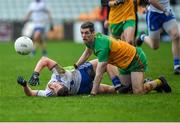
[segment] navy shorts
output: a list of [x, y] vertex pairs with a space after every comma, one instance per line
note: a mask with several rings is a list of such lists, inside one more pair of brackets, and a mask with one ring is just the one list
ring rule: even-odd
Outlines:
[[79, 72], [80, 70], [81, 78], [82, 78], [79, 90], [77, 94], [89, 94], [91, 91], [93, 85], [93, 81], [95, 76], [95, 70], [94, 72], [93, 67], [91, 63], [87, 62], [78, 67]]
[[146, 15], [146, 20], [148, 28], [149, 29], [151, 30], [149, 31], [156, 31], [161, 28], [163, 27], [163, 23], [164, 23], [173, 19], [175, 19], [175, 17], [173, 13], [171, 15], [167, 16], [163, 13], [159, 13], [150, 11], [148, 11]]

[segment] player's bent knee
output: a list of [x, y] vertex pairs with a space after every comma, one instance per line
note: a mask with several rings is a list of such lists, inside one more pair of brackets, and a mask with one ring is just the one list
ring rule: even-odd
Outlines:
[[178, 33], [177, 33], [173, 35], [173, 41], [179, 41], [180, 39], [180, 34]]

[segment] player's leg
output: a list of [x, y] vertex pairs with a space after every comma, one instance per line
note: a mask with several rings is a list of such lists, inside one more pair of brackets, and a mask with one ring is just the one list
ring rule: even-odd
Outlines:
[[131, 81], [131, 77], [129, 73], [127, 74], [122, 74], [122, 72], [121, 70], [120, 78], [122, 82], [122, 84], [118, 91], [118, 93], [122, 94], [131, 93], [132, 93], [132, 86]]
[[[119, 78], [119, 71], [117, 67], [110, 64], [108, 64], [106, 70], [107, 73], [110, 79], [111, 79], [114, 86], [116, 90], [121, 86], [121, 82]], [[89, 61], [92, 65], [95, 72], [98, 62], [98, 60], [96, 59]]]
[[174, 61], [174, 73], [176, 74], [180, 74], [180, 32], [178, 28], [178, 25], [175, 19], [171, 19], [173, 20], [168, 21], [163, 24], [164, 30], [168, 33], [172, 40], [172, 50]]
[[124, 40], [133, 45], [134, 45], [134, 41], [135, 29], [135, 21], [133, 20], [127, 20], [124, 25], [123, 28], [124, 32], [123, 30], [123, 38], [125, 38], [121, 40]]
[[107, 73], [112, 82], [114, 87], [115, 87], [115, 90], [118, 90], [120, 88], [121, 84], [121, 83], [119, 75], [119, 71], [117, 67], [113, 65], [109, 64], [108, 63], [106, 70]]
[[161, 29], [160, 29], [156, 31], [149, 31], [149, 36], [145, 36], [144, 38], [144, 42], [151, 48], [155, 50], [159, 48], [160, 40], [160, 35]]
[[41, 37], [40, 43], [40, 47], [42, 51], [42, 55], [45, 56], [47, 56], [47, 52], [46, 47], [47, 47], [45, 41], [45, 34], [44, 30], [45, 32], [44, 27], [41, 32], [41, 33], [40, 37], [41, 35], [40, 39]]
[[156, 88], [160, 88], [161, 89], [165, 92], [167, 93], [171, 92], [171, 88], [164, 76], [160, 76], [159, 78], [148, 82], [144, 83], [144, 92], [147, 93]]
[[160, 39], [160, 35], [162, 26], [162, 22], [158, 20], [161, 20], [162, 19], [162, 15], [158, 13], [154, 12], [152, 12], [148, 11], [146, 17], [146, 24], [147, 22], [148, 31], [149, 35], [146, 35], [143, 31], [140, 35], [136, 40], [135, 42], [137, 46], [141, 46], [144, 41], [149, 47], [151, 47], [153, 49], [158, 49], [159, 47]]
[[144, 72], [131, 72], [131, 77], [132, 85], [133, 93], [136, 94], [143, 94], [144, 92], [144, 85], [143, 87], [144, 83]]
[[103, 94], [112, 93], [116, 93], [115, 88], [112, 86], [105, 84], [100, 84], [98, 91], [99, 94]]
[[135, 55], [133, 60], [127, 70], [130, 71], [131, 79], [133, 93], [138, 94], [143, 94], [144, 92], [144, 85], [143, 87], [144, 81], [144, 73], [147, 69], [147, 60], [146, 56], [141, 48], [136, 48], [136, 55]]
[[37, 27], [36, 29], [35, 27], [34, 37], [35, 38], [33, 38], [37, 45], [36, 46], [40, 47], [42, 51], [43, 56], [46, 56], [47, 54], [45, 41], [44, 43], [44, 36], [45, 32], [43, 31], [45, 31], [43, 27]]
[[122, 73], [121, 71], [120, 78], [121, 80], [123, 85], [128, 86], [131, 84], [131, 78], [130, 74], [122, 74]]
[[109, 27], [111, 35], [115, 38], [119, 39], [123, 38], [121, 36], [123, 32], [123, 27], [124, 23], [122, 21], [121, 23], [115, 24], [109, 24]]
[[135, 27], [128, 27], [128, 28], [124, 30], [123, 35], [124, 39], [121, 39], [127, 41], [128, 43], [133, 45], [135, 43], [133, 42], [134, 40]]
[[35, 32], [36, 32], [35, 28], [34, 28], [32, 36], [32, 40], [34, 45], [32, 46], [34, 46], [32, 51], [31, 56], [34, 56], [36, 52], [37, 47], [38, 49], [38, 44], [36, 40], [35, 39]]

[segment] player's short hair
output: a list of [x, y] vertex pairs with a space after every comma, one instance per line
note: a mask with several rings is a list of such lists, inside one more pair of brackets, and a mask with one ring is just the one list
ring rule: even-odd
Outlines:
[[146, 6], [150, 4], [149, 1], [150, 0], [140, 0], [139, 5], [142, 6]]
[[67, 96], [68, 94], [68, 88], [66, 86], [62, 85], [62, 88], [58, 90], [57, 95], [58, 96]]
[[94, 32], [95, 28], [94, 30], [94, 24], [92, 22], [88, 21], [86, 22], [85, 22], [81, 25], [81, 29], [84, 29], [89, 28], [91, 32]]

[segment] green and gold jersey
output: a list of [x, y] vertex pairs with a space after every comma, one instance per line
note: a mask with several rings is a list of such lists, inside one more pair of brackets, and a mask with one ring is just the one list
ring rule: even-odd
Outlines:
[[135, 47], [123, 41], [112, 38], [113, 37], [106, 36], [100, 33], [97, 33], [95, 37], [94, 43], [91, 49], [95, 52], [94, 53], [97, 57], [99, 62], [107, 62], [120, 68], [127, 68], [133, 59], [136, 53], [136, 51]]
[[110, 7], [109, 20], [107, 21], [111, 24], [117, 24], [124, 21], [129, 20], [135, 20], [135, 16], [134, 9], [133, 0], [125, 0], [125, 1], [124, 3], [117, 6]]

